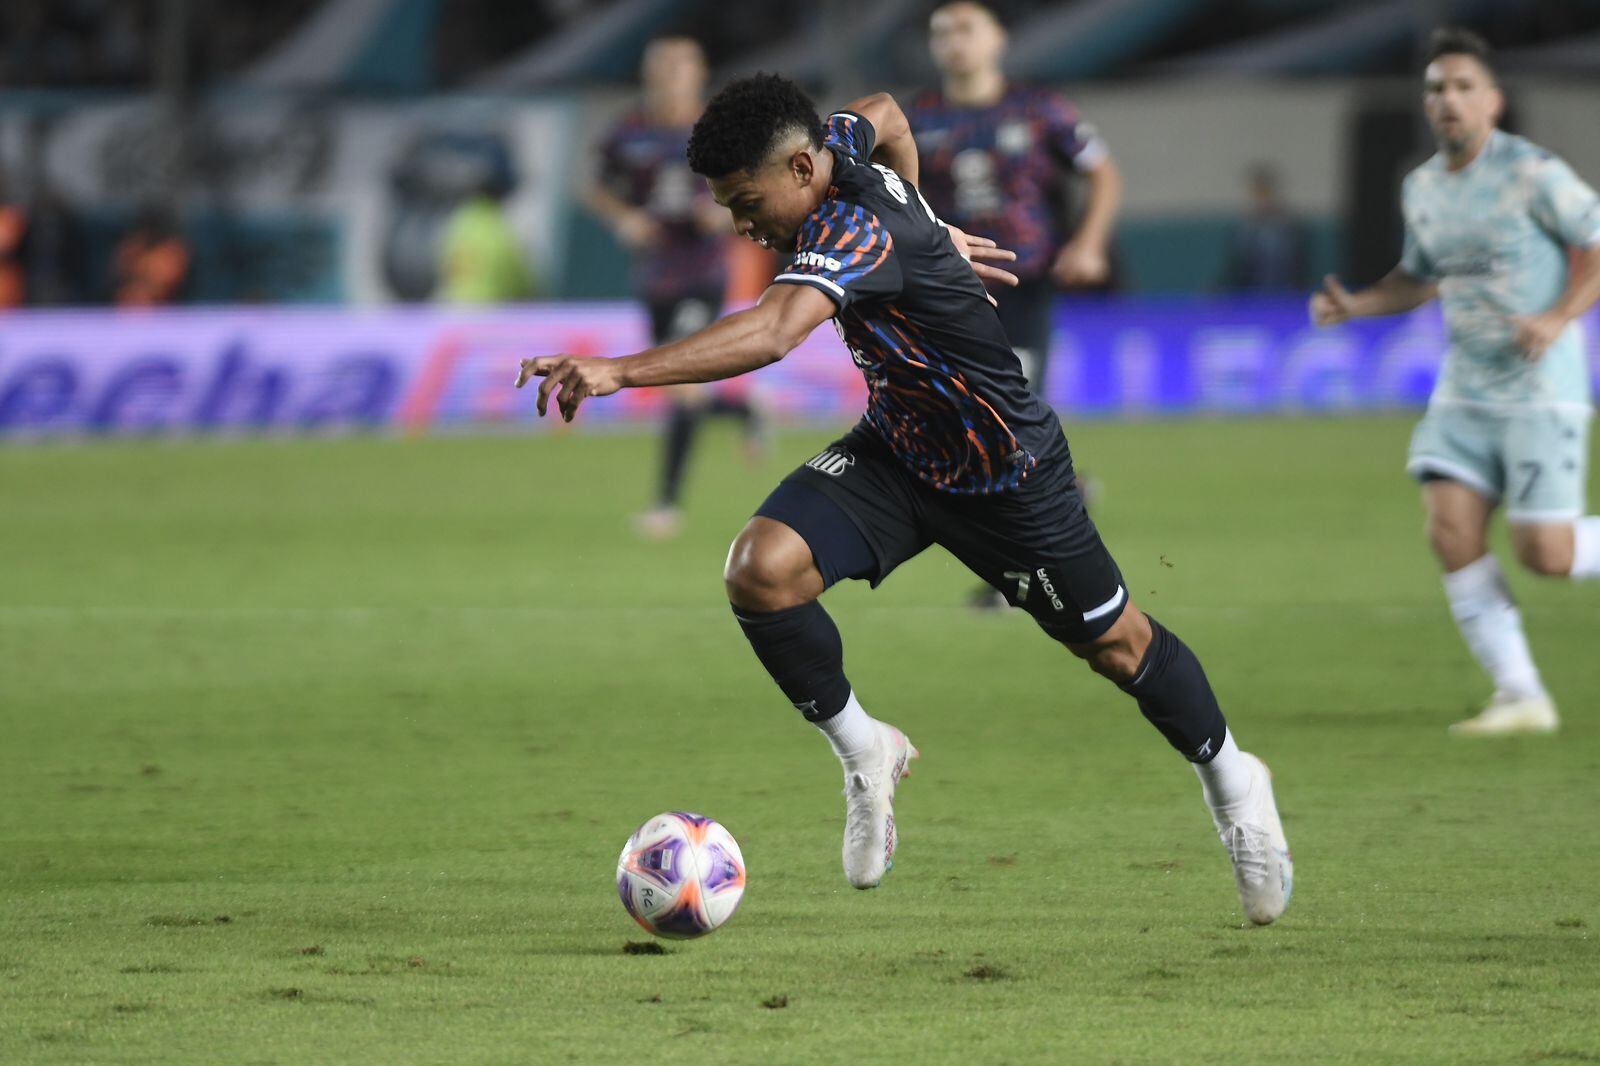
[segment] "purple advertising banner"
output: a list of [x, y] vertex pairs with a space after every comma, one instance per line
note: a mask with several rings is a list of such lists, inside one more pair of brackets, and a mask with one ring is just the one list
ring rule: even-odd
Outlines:
[[[519, 358], [555, 352], [615, 356], [646, 345], [646, 323], [636, 306], [621, 304], [562, 304], [473, 313], [414, 308], [363, 311], [266, 308], [151, 311], [62, 311], [10, 313], [0, 318], [0, 439], [13, 440], [84, 434], [165, 435], [224, 432], [329, 433], [374, 427], [420, 432], [437, 428], [562, 426], [535, 417], [533, 389], [512, 389]], [[1443, 350], [1443, 327], [1436, 309], [1324, 331], [1310, 329], [1302, 301], [1134, 301], [1062, 302], [1054, 341], [1048, 399], [1066, 416], [1123, 417], [1217, 413], [1349, 412], [1417, 408], [1425, 402]], [[779, 416], [794, 421], [846, 423], [863, 409], [865, 386], [833, 330], [823, 326], [783, 362], [715, 389], [755, 390]], [[575, 424], [604, 426], [655, 419], [664, 401], [658, 390], [641, 390], [589, 402]], [[1600, 368], [1600, 321], [1587, 322], [1591, 368]]]

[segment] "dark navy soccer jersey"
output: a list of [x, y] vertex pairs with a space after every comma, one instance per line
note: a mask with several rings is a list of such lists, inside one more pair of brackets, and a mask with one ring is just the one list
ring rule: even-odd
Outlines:
[[727, 282], [727, 237], [703, 232], [695, 222], [698, 209], [714, 204], [704, 182], [694, 175], [687, 164], [688, 127], [664, 126], [641, 111], [625, 114], [600, 145], [600, 181], [611, 192], [628, 204], [646, 211], [663, 230], [660, 244], [635, 254], [633, 264], [635, 286], [646, 300], [659, 302], [722, 291]]
[[991, 238], [1019, 254], [1012, 271], [1025, 280], [1045, 277], [1067, 232], [1065, 170], [1092, 171], [1106, 158], [1107, 149], [1096, 132], [1059, 93], [1037, 87], [1009, 86], [998, 103], [985, 107], [956, 106], [935, 90], [919, 94], [906, 110], [919, 151], [920, 181], [925, 194], [942, 217], [966, 231]]
[[940, 490], [971, 495], [1013, 490], [1040, 460], [1066, 457], [1064, 434], [1054, 413], [1028, 390], [1021, 368], [980, 282], [914, 186], [886, 167], [869, 162], [876, 132], [863, 116], [843, 111], [829, 117], [825, 144], [835, 157], [833, 183], [821, 205], [802, 223], [792, 264], [775, 282], [811, 285], [830, 296], [839, 307], [833, 321], [868, 383], [869, 401], [864, 421], [918, 478]]

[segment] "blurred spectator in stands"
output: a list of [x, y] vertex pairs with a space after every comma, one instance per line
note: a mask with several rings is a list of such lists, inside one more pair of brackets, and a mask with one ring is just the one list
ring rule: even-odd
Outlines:
[[451, 211], [442, 236], [438, 298], [448, 303], [478, 305], [509, 303], [529, 299], [535, 287], [518, 239], [503, 204], [516, 182], [507, 166], [487, 169], [467, 196]]
[[178, 302], [190, 271], [191, 252], [172, 212], [161, 205], [148, 205], [140, 210], [132, 228], [118, 244], [114, 255], [115, 303], [124, 306], [161, 306]]
[[1256, 164], [1247, 173], [1249, 209], [1230, 238], [1228, 260], [1223, 284], [1226, 289], [1242, 292], [1298, 292], [1310, 286], [1310, 280], [1306, 276], [1306, 241], [1302, 223], [1286, 210], [1280, 199], [1278, 175], [1269, 164]]
[[24, 259], [29, 227], [29, 216], [26, 208], [19, 198], [13, 196], [5, 172], [0, 169], [0, 309], [18, 308], [26, 302], [27, 289]]

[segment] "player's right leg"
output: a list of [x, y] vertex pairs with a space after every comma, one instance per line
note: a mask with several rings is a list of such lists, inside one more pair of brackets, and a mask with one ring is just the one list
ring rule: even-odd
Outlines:
[[846, 577], [879, 581], [900, 561], [922, 549], [913, 518], [894, 509], [896, 473], [866, 455], [860, 464], [846, 437], [796, 471], [771, 494], [732, 545], [725, 570], [725, 586], [736, 617], [757, 656], [791, 704], [824, 733], [843, 766], [847, 807], [842, 859], [847, 879], [857, 888], [875, 887], [890, 867], [897, 842], [893, 808], [896, 786], [918, 753], [900, 730], [867, 715], [844, 674], [843, 644], [837, 627], [817, 599], [827, 587]]
[[1557, 727], [1557, 715], [1531, 656], [1520, 613], [1497, 559], [1489, 550], [1486, 528], [1503, 490], [1503, 420], [1493, 414], [1447, 407], [1430, 410], [1414, 433], [1407, 470], [1421, 481], [1429, 544], [1444, 571], [1443, 584], [1452, 615], [1470, 651], [1494, 683], [1495, 693], [1482, 713], [1450, 727], [1456, 735], [1499, 735], [1523, 732], [1547, 732]]

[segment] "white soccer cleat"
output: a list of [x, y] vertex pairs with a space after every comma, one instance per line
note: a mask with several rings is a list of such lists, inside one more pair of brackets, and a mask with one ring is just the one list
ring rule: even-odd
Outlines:
[[655, 541], [664, 541], [673, 539], [681, 533], [684, 523], [682, 512], [675, 507], [659, 506], [635, 516], [634, 525], [636, 533], [643, 538]]
[[1449, 734], [1459, 736], [1502, 736], [1528, 734], [1546, 734], [1555, 732], [1559, 726], [1559, 717], [1553, 703], [1548, 696], [1519, 697], [1497, 692], [1487, 707], [1476, 716], [1453, 724], [1449, 728]]
[[1250, 753], [1240, 753], [1253, 764], [1255, 775], [1249, 796], [1234, 819], [1228, 820], [1213, 810], [1213, 816], [1219, 835], [1232, 863], [1244, 913], [1249, 920], [1258, 925], [1269, 924], [1281, 916], [1290, 901], [1293, 885], [1293, 860], [1276, 806], [1269, 770], [1260, 759]]
[[891, 867], [896, 838], [893, 804], [896, 787], [901, 778], [910, 775], [909, 762], [919, 757], [919, 752], [897, 728], [877, 722], [880, 733], [878, 747], [864, 760], [867, 769], [846, 769], [844, 794], [848, 803], [842, 855], [845, 874], [851, 885], [861, 890], [876, 887]]

